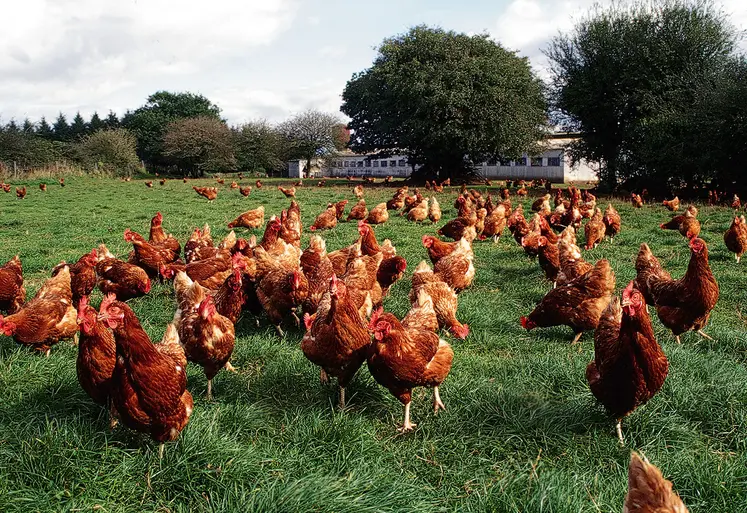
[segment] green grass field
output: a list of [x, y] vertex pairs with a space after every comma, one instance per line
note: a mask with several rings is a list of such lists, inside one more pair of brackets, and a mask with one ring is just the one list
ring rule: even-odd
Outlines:
[[[200, 368], [190, 365], [188, 388], [195, 397], [195, 414], [177, 442], [168, 444], [161, 462], [154, 442], [121, 426], [110, 432], [106, 412], [91, 402], [76, 381], [76, 348], [68, 341], [56, 345], [48, 359], [0, 337], [0, 511], [356, 511], [621, 512], [631, 449], [643, 451], [671, 481], [692, 512], [738, 512], [747, 506], [747, 419], [746, 263], [737, 265], [721, 239], [733, 215], [729, 209], [699, 206], [704, 238], [709, 244], [712, 267], [721, 287], [721, 298], [706, 330], [716, 342], [686, 333], [680, 346], [654, 316], [655, 331], [670, 361], [670, 373], [661, 392], [622, 423], [627, 446], [619, 447], [612, 421], [590, 393], [583, 373], [594, 352], [591, 332], [573, 347], [569, 328], [523, 331], [519, 321], [549, 289], [536, 262], [527, 258], [509, 235], [496, 244], [475, 242], [477, 276], [472, 288], [459, 295], [459, 316], [473, 331], [464, 342], [448, 338], [456, 351], [452, 371], [440, 390], [448, 411], [433, 417], [429, 391], [419, 390], [413, 396], [414, 433], [398, 434], [402, 406], [373, 380], [364, 366], [349, 387], [347, 411], [336, 410], [336, 387], [319, 384], [319, 372], [298, 349], [303, 332], [293, 326], [283, 340], [263, 318], [259, 329], [249, 317], [239, 322], [233, 362], [239, 373], [217, 375], [215, 401], [205, 401], [206, 381]], [[27, 198], [19, 202], [13, 193], [0, 195], [0, 261], [21, 254], [30, 298], [58, 261], [73, 261], [103, 241], [119, 257], [130, 251], [121, 234], [127, 226], [146, 235], [152, 214], [162, 211], [165, 229], [184, 242], [194, 226], [210, 223], [216, 241], [228, 231], [225, 224], [240, 212], [264, 204], [269, 217], [289, 204], [272, 183], [245, 199], [225, 185], [212, 205], [178, 180], [149, 190], [140, 182], [70, 178], [65, 189], [55, 184], [44, 194], [31, 182]], [[685, 240], [676, 232], [663, 232], [657, 226], [670, 215], [659, 205], [634, 211], [628, 203], [615, 202], [624, 222], [621, 235], [584, 254], [586, 260], [610, 259], [620, 291], [635, 274], [633, 260], [641, 242], [646, 242], [676, 278], [684, 273], [690, 255]], [[378, 239], [391, 238], [408, 263], [408, 272], [385, 301], [385, 308], [402, 317], [408, 309], [409, 276], [419, 261], [427, 257], [419, 239], [436, 228], [395, 217], [375, 230]], [[159, 340], [175, 309], [174, 293], [168, 285], [155, 285], [148, 296], [130, 302], [151, 337]], [[329, 201], [354, 198], [350, 186], [301, 189], [297, 193], [306, 227]], [[358, 235], [352, 222], [324, 234], [330, 251], [351, 243]], [[453, 217], [456, 188], [439, 196], [445, 220]], [[368, 207], [391, 196], [393, 189], [368, 189]]]

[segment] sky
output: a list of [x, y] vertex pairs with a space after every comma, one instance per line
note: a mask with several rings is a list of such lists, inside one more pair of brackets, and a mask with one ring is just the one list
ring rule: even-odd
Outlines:
[[[71, 118], [78, 110], [87, 120], [95, 110], [103, 116], [111, 109], [120, 115], [143, 104], [148, 96], [158, 90], [199, 92], [217, 104], [231, 125], [261, 118], [275, 123], [310, 108], [339, 114], [342, 90], [352, 75], [370, 66], [383, 39], [406, 31], [410, 26], [425, 24], [468, 33], [486, 33], [506, 47], [528, 57], [540, 76], [546, 75], [546, 62], [541, 51], [552, 37], [568, 29], [594, 5], [594, 0], [385, 0], [370, 2], [330, 0], [180, 0], [1, 0], [3, 19], [0, 35], [0, 120], [54, 118], [61, 111]], [[747, 0], [723, 0], [721, 4], [737, 28], [747, 30]]]

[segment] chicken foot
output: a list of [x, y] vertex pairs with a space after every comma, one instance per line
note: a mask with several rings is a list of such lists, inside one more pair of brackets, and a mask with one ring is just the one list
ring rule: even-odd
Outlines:
[[328, 384], [329, 382], [329, 378], [325, 370], [322, 368], [320, 372], [320, 382], [324, 385]]
[[404, 423], [402, 427], [397, 430], [403, 433], [407, 432], [412, 430], [418, 425], [410, 422], [410, 411], [411, 401], [406, 403], [404, 407]]
[[446, 411], [445, 406], [440, 397], [438, 386], [433, 388], [433, 397], [434, 411], [434, 415], [437, 415], [440, 409]]
[[236, 368], [229, 362], [226, 362], [224, 369], [229, 372], [237, 372]]
[[697, 333], [698, 334], [704, 338], [711, 341], [714, 341], [714, 339], [701, 330], [698, 330]]
[[579, 332], [574, 338], [571, 344], [572, 345], [574, 345], [579, 342], [580, 339], [583, 334], [583, 332]]

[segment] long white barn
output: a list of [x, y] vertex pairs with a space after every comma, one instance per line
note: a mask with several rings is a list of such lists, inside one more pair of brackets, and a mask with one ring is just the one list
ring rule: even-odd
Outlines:
[[[572, 140], [553, 138], [546, 143], [546, 150], [539, 156], [525, 155], [519, 159], [507, 160], [494, 160], [481, 163], [477, 169], [486, 179], [545, 179], [555, 183], [586, 181], [597, 181], [597, 166], [584, 161], [573, 164], [569, 155], [563, 149]], [[290, 178], [323, 177], [385, 177], [390, 175], [396, 178], [407, 178], [413, 170], [406, 157], [398, 155], [382, 158], [371, 155], [346, 152], [331, 157], [325, 161], [321, 159], [312, 162], [311, 174], [306, 171], [306, 160], [288, 162], [288, 170]]]

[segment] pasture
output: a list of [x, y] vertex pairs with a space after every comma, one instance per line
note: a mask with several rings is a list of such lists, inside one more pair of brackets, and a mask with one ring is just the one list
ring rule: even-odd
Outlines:
[[[627, 488], [627, 466], [632, 448], [643, 452], [670, 480], [692, 512], [735, 512], [747, 505], [747, 341], [744, 316], [747, 311], [746, 261], [738, 266], [721, 238], [733, 216], [732, 209], [699, 205], [703, 239], [709, 244], [711, 265], [722, 292], [706, 331], [715, 342], [687, 332], [679, 345], [653, 315], [655, 332], [670, 361], [669, 377], [660, 393], [622, 422], [627, 446], [619, 447], [613, 421], [591, 395], [583, 373], [593, 354], [593, 335], [587, 332], [575, 347], [568, 327], [523, 331], [518, 318], [529, 313], [549, 288], [536, 261], [528, 259], [506, 230], [499, 243], [474, 241], [476, 276], [473, 286], [459, 295], [459, 318], [470, 325], [471, 335], [462, 342], [443, 334], [455, 350], [454, 365], [440, 392], [448, 410], [433, 417], [429, 390], [415, 390], [411, 418], [419, 425], [413, 433], [399, 434], [402, 406], [362, 368], [347, 390], [347, 410], [336, 410], [336, 386], [319, 384], [319, 369], [306, 360], [299, 348], [303, 330], [286, 324], [288, 335], [282, 340], [263, 317], [259, 329], [249, 315], [239, 321], [233, 359], [237, 374], [222, 372], [215, 378], [215, 400], [205, 400], [206, 381], [201, 368], [189, 365], [188, 388], [196, 398], [194, 414], [177, 442], [167, 444], [164, 459], [159, 461], [156, 443], [121, 426], [110, 431], [106, 412], [88, 398], [76, 380], [74, 345], [63, 340], [47, 359], [0, 336], [0, 511], [355, 511], [398, 511], [599, 512], [620, 511]], [[70, 178], [65, 189], [52, 182], [45, 194], [31, 181], [25, 200], [0, 192], [0, 261], [21, 254], [29, 299], [60, 260], [71, 262], [103, 242], [117, 255], [125, 258], [131, 247], [121, 236], [126, 227], [147, 235], [150, 217], [162, 211], [165, 229], [184, 243], [194, 227], [210, 223], [216, 242], [228, 232], [225, 224], [241, 212], [264, 204], [268, 217], [289, 205], [271, 180], [246, 198], [224, 185], [213, 204], [193, 193], [191, 185], [214, 185], [214, 180], [170, 181], [164, 186], [93, 178]], [[640, 243], [645, 241], [675, 278], [683, 275], [690, 257], [686, 242], [677, 232], [658, 229], [672, 215], [658, 204], [634, 210], [627, 201], [614, 201], [623, 221], [621, 235], [583, 254], [586, 260], [610, 259], [620, 291], [635, 275], [633, 261]], [[436, 232], [429, 222], [417, 225], [393, 214], [388, 223], [374, 228], [379, 241], [389, 237], [408, 262], [408, 271], [383, 303], [400, 318], [408, 310], [409, 277], [419, 261], [427, 258], [420, 236]], [[155, 284], [149, 295], [129, 302], [152, 338], [159, 341], [176, 308], [171, 284]], [[329, 202], [348, 199], [355, 203], [350, 184], [317, 188], [309, 183], [297, 191], [305, 228]], [[358, 234], [352, 221], [323, 234], [329, 251], [351, 244]], [[365, 187], [368, 208], [391, 197], [394, 188]], [[438, 196], [445, 221], [455, 216], [453, 205], [458, 186]], [[534, 196], [522, 201], [527, 216]], [[301, 247], [307, 246], [309, 232], [305, 230]], [[98, 306], [100, 292], [91, 301]]]

